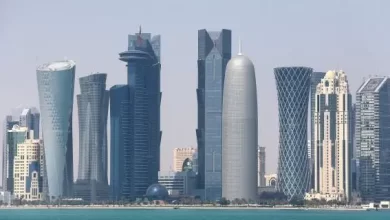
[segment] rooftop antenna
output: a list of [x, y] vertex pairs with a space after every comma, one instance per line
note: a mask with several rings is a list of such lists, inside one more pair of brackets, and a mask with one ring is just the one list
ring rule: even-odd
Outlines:
[[242, 49], [241, 40], [239, 36], [239, 43], [238, 47], [239, 45], [238, 50], [238, 55], [242, 55]]
[[139, 35], [141, 35], [142, 29], [140, 24], [139, 29]]

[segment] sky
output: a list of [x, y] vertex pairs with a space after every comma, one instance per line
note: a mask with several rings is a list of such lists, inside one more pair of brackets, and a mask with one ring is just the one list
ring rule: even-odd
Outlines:
[[[173, 147], [196, 147], [197, 109], [196, 91], [197, 83], [197, 30], [205, 28], [210, 31], [225, 29], [232, 29], [233, 55], [237, 54], [239, 37], [242, 42], [242, 52], [250, 58], [255, 65], [258, 95], [259, 126], [259, 144], [266, 147], [266, 173], [275, 173], [277, 169], [278, 143], [278, 111], [276, 90], [273, 68], [281, 66], [308, 66], [317, 71], [340, 69], [344, 70], [348, 76], [352, 96], [366, 77], [377, 75], [389, 75], [390, 47], [390, 1], [382, 0], [324, 0], [320, 1], [304, 0], [198, 0], [194, 1], [172, 0], [157, 0], [139, 1], [117, 0], [108, 1], [74, 0], [61, 1], [57, 0], [0, 0], [0, 117], [10, 114], [16, 106], [39, 106], [36, 77], [36, 67], [41, 64], [66, 58], [76, 60], [76, 70], [75, 95], [79, 93], [79, 78], [96, 72], [108, 73], [107, 87], [126, 82], [126, 65], [118, 59], [120, 52], [127, 50], [127, 35], [136, 33], [142, 24], [142, 31], [161, 35], [161, 86], [162, 90], [161, 123], [163, 133], [161, 145], [161, 170], [169, 170], [172, 165]], [[78, 153], [78, 134], [77, 103], [74, 101], [73, 124], [75, 177], [77, 175]]]

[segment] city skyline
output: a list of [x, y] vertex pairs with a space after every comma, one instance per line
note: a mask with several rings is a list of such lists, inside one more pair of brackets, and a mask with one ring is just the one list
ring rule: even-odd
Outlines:
[[[300, 0], [301, 4], [260, 2], [250, 6], [239, 6], [242, 12], [245, 8], [248, 13], [236, 16], [236, 8], [228, 6], [226, 15], [221, 13], [220, 18], [212, 20], [213, 12], [217, 7], [217, 3], [210, 3], [210, 8], [205, 10], [211, 14], [199, 19], [192, 11], [174, 12], [175, 16], [163, 16], [165, 12], [154, 9], [151, 18], [144, 17], [142, 21], [144, 28], [151, 32], [161, 33], [163, 37], [162, 88], [164, 94], [162, 104], [162, 129], [164, 133], [162, 140], [162, 170], [168, 170], [172, 160], [171, 151], [174, 147], [197, 146], [194, 131], [196, 127], [196, 96], [193, 92], [196, 88], [196, 31], [202, 27], [212, 31], [227, 27], [233, 31], [233, 43], [240, 34], [245, 40], [245, 51], [254, 60], [257, 78], [263, 81], [258, 87], [259, 101], [259, 122], [268, 125], [264, 127], [259, 126], [259, 144], [267, 147], [267, 173], [276, 172], [276, 164], [271, 162], [277, 159], [277, 124], [274, 119], [277, 115], [276, 93], [273, 81], [272, 68], [277, 66], [306, 64], [313, 67], [317, 72], [339, 67], [350, 73], [351, 94], [355, 94], [363, 79], [371, 74], [386, 75], [385, 54], [390, 48], [386, 40], [389, 36], [389, 32], [385, 31], [385, 20], [389, 20], [389, 16], [384, 10], [389, 3], [376, 1], [372, 3], [338, 3], [331, 1], [324, 3], [315, 3]], [[131, 16], [142, 17], [143, 11], [134, 11], [135, 15], [127, 15], [119, 5], [103, 3], [96, 3], [92, 8], [103, 13], [92, 15], [92, 21], [83, 13], [91, 4], [83, 3], [74, 9], [75, 18], [69, 17], [62, 13], [52, 22], [35, 12], [44, 11], [55, 16], [58, 11], [52, 7], [54, 3], [41, 4], [25, 2], [24, 8], [19, 2], [1, 1], [0, 10], [6, 10], [0, 14], [6, 18], [0, 20], [0, 38], [4, 43], [0, 52], [3, 58], [1, 62], [5, 77], [1, 84], [4, 91], [13, 91], [12, 100], [6, 92], [0, 96], [3, 107], [0, 112], [4, 116], [21, 103], [32, 106], [39, 106], [34, 73], [36, 65], [47, 61], [60, 59], [65, 55], [76, 60], [79, 69], [76, 78], [97, 70], [108, 73], [108, 87], [124, 81], [124, 64], [117, 60], [117, 53], [122, 51], [127, 34], [134, 32], [139, 24], [132, 21]], [[78, 33], [76, 37], [71, 35], [59, 27], [71, 22]], [[77, 166], [78, 156], [78, 136], [74, 135], [74, 165]], [[339, 34], [320, 37], [313, 38], [313, 33], [330, 31]], [[55, 29], [58, 33], [51, 37], [48, 31], [55, 21], [59, 24]], [[77, 118], [73, 116], [74, 134], [78, 132]], [[103, 54], [91, 54], [98, 44]], [[172, 31], [175, 26], [189, 23], [179, 31]], [[251, 21], [250, 17], [255, 11], [259, 22]], [[186, 51], [186, 58], [176, 58], [182, 51]], [[21, 16], [11, 15], [16, 10], [20, 11]], [[15, 90], [14, 81], [23, 89]], [[158, 15], [160, 20], [158, 25], [153, 25]], [[295, 33], [286, 38], [285, 31]], [[69, 4], [64, 4], [62, 8], [72, 9]], [[300, 48], [305, 48], [304, 53], [296, 53]], [[88, 31], [81, 30], [85, 25], [90, 27]], [[167, 8], [161, 3], [155, 3], [162, 8]], [[182, 21], [177, 21], [176, 16], [183, 17]], [[304, 17], [293, 10], [305, 13]], [[93, 25], [97, 21], [101, 21], [99, 26]], [[77, 107], [75, 104], [73, 110], [75, 116]], [[315, 10], [328, 11], [322, 14]], [[102, 33], [102, 26], [108, 30]], [[314, 19], [304, 19], [309, 15]], [[276, 16], [271, 14], [277, 10]], [[78, 95], [78, 87], [74, 92]], [[193, 5], [197, 10], [200, 6]], [[348, 13], [348, 18], [342, 16]], [[74, 176], [78, 175], [76, 168]]]

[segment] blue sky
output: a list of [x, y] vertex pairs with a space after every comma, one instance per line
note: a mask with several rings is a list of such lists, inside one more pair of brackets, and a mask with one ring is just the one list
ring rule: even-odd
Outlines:
[[[376, 75], [388, 75], [388, 63], [390, 59], [390, 1], [382, 0], [324, 0], [320, 1], [304, 0], [243, 0], [239, 1], [227, 0], [201, 0], [193, 1], [171, 0], [128, 1], [116, 0], [109, 1], [75, 0], [60, 1], [38, 0], [34, 1], [0, 0], [0, 103], [0, 118], [10, 113], [14, 107], [21, 105], [30, 105], [39, 107], [35, 71], [37, 65], [66, 57], [77, 62], [76, 72], [77, 78], [96, 72], [108, 73], [108, 87], [126, 82], [125, 64], [118, 60], [118, 53], [127, 49], [127, 35], [137, 32], [140, 24], [143, 31], [162, 35], [162, 67], [161, 77], [162, 89], [162, 170], [168, 170], [172, 163], [172, 149], [176, 147], [196, 146], [195, 134], [197, 115], [196, 91], [197, 83], [197, 30], [204, 28], [210, 30], [231, 29], [233, 34], [233, 54], [237, 53], [239, 36], [242, 41], [242, 52], [251, 58], [255, 66], [257, 79], [259, 120], [259, 144], [267, 147], [267, 173], [277, 172], [278, 124], [276, 91], [273, 68], [279, 66], [302, 65], [311, 67], [318, 71], [341, 69], [347, 73], [353, 96], [365, 77]], [[76, 166], [78, 158], [78, 140], [77, 107], [75, 102], [74, 109], [74, 156]], [[75, 94], [79, 94], [79, 83], [77, 79], [75, 87]]]

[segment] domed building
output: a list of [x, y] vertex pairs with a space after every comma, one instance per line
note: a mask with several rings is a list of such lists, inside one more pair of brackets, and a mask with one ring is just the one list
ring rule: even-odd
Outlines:
[[168, 191], [163, 185], [157, 184], [151, 184], [153, 185], [149, 186], [146, 192], [145, 196], [150, 199], [153, 200], [164, 200], [169, 197]]

